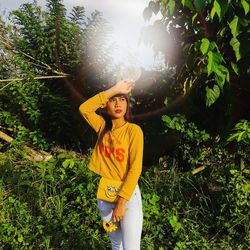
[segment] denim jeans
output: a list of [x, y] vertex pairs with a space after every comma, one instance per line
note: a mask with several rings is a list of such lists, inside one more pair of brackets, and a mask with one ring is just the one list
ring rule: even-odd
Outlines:
[[[140, 190], [138, 184], [137, 184], [133, 193], [130, 200], [127, 202], [126, 207], [127, 209], [123, 218], [120, 222], [116, 223], [118, 227], [116, 231], [109, 233], [110, 241], [111, 239], [112, 250], [140, 250], [140, 245], [143, 221], [142, 202]], [[115, 203], [108, 202], [98, 199], [98, 206], [103, 221], [110, 221], [112, 217], [112, 211], [115, 207]]]

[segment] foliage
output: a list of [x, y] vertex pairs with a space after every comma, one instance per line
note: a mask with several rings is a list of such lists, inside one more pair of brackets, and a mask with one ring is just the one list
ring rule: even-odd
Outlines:
[[87, 159], [81, 158], [69, 152], [61, 153], [54, 156], [50, 161], [43, 163], [38, 163], [30, 162], [22, 158], [18, 154], [17, 150], [0, 155], [1, 186], [0, 205], [1, 221], [0, 236], [0, 245], [12, 249], [77, 249], [81, 248], [86, 249], [104, 249], [107, 244], [107, 237], [102, 230], [101, 222], [97, 211], [95, 194], [98, 178], [86, 169]]
[[223, 159], [223, 151], [218, 147], [214, 147], [215, 140], [219, 141], [219, 136], [216, 138], [212, 138], [206, 131], [202, 130], [200, 131], [197, 127], [193, 122], [188, 122], [186, 118], [182, 115], [177, 115], [172, 117], [165, 115], [162, 118], [165, 125], [167, 127], [166, 132], [170, 131], [169, 132], [175, 135], [176, 141], [176, 148], [174, 151], [174, 156], [179, 159], [180, 168], [189, 170], [199, 165], [205, 167], [212, 165], [218, 165], [222, 163]]
[[[211, 169], [199, 175], [193, 175], [189, 172], [185, 173], [179, 171], [176, 167], [177, 159], [167, 157], [160, 167], [150, 168], [142, 178], [142, 193], [151, 193], [151, 199], [158, 197], [157, 202], [148, 202], [144, 199], [144, 213], [145, 221], [143, 231], [145, 245], [143, 249], [245, 249], [249, 244], [249, 208], [250, 202], [248, 197], [249, 189], [249, 176], [243, 175], [236, 170], [237, 174], [223, 177], [219, 171], [215, 171]], [[235, 164], [232, 168], [238, 168]], [[158, 213], [153, 213], [157, 209]], [[154, 234], [150, 234], [153, 230]]]
[[18, 29], [13, 35], [13, 42], [17, 49], [26, 53], [49, 67], [48, 70], [77, 74], [80, 66], [84, 69], [86, 67], [89, 71], [89, 67], [92, 63], [99, 67], [105, 63], [107, 64], [109, 60], [107, 53], [108, 49], [105, 42], [109, 29], [106, 21], [102, 18], [102, 14], [97, 11], [93, 12], [90, 17], [86, 17], [84, 7], [77, 6], [73, 7], [72, 11], [69, 18], [66, 17], [66, 10], [61, 0], [47, 0], [47, 11], [42, 10], [38, 5], [26, 3], [17, 10], [11, 12], [12, 21]]
[[228, 141], [232, 141], [236, 140], [238, 142], [244, 143], [249, 145], [250, 141], [250, 125], [249, 121], [245, 120], [243, 120], [236, 124], [236, 125], [233, 131], [235, 132], [233, 133], [232, 133], [228, 139]]
[[[99, 12], [94, 12], [90, 17], [86, 17], [84, 8], [74, 7], [70, 17], [66, 16], [65, 9], [60, 0], [47, 0], [47, 11], [42, 10], [37, 4], [24, 4], [17, 10], [12, 12], [10, 26], [0, 19], [0, 73], [3, 78], [20, 78], [24, 80], [1, 83], [0, 98], [0, 119], [1, 129], [15, 138], [10, 146], [0, 144], [0, 164], [0, 245], [2, 249], [107, 249], [109, 245], [108, 237], [103, 228], [96, 204], [96, 190], [98, 177], [87, 169], [89, 154], [84, 156], [73, 151], [59, 152], [53, 145], [68, 145], [72, 148], [79, 148], [77, 135], [72, 114], [74, 107], [70, 101], [69, 89], [76, 87], [85, 93], [86, 97], [102, 87], [97, 84], [104, 75], [93, 74], [96, 65], [105, 73], [108, 69], [102, 66], [108, 62], [109, 58], [104, 41], [95, 39], [102, 36], [108, 27]], [[159, 163], [144, 171], [140, 181], [143, 199], [144, 222], [142, 240], [142, 249], [183, 249], [246, 249], [250, 245], [249, 216], [250, 151], [249, 142], [249, 121], [241, 120], [227, 137], [212, 136], [193, 122], [188, 121], [183, 115], [169, 116], [164, 115], [162, 119], [166, 135], [175, 139], [175, 147], [159, 159]], [[166, 55], [169, 65], [177, 68], [163, 72], [158, 80], [152, 76], [153, 94], [144, 89], [140, 92], [143, 96], [136, 101], [148, 103], [140, 112], [151, 111], [156, 107], [156, 100], [165, 105], [179, 93], [181, 83], [184, 93], [196, 85], [206, 93], [206, 104], [210, 107], [230, 83], [234, 85], [249, 73], [249, 34], [248, 30], [249, 4], [244, 0], [223, 2], [219, 0], [196, 1], [184, 1], [162, 0], [149, 3], [143, 15], [147, 19], [161, 10], [164, 19], [155, 22], [151, 30], [160, 30], [161, 40], [153, 35], [144, 37], [145, 42], [152, 43]], [[19, 148], [26, 144], [42, 149], [50, 150], [54, 157], [46, 162], [33, 162], [25, 158], [26, 153]], [[57, 80], [38, 80], [35, 76], [63, 76], [64, 72], [75, 75], [67, 81]], [[81, 86], [72, 84], [77, 78], [81, 78]], [[173, 47], [167, 49], [164, 47], [167, 39]], [[177, 85], [172, 74], [176, 69]], [[96, 54], [98, 46], [104, 53]], [[149, 128], [154, 134], [156, 129]], [[170, 93], [166, 99], [166, 92]]]
[[[200, 131], [194, 124], [187, 121], [185, 117], [179, 116], [171, 118], [165, 116], [163, 119], [168, 128], [168, 133], [178, 131], [181, 141], [186, 143], [184, 147], [177, 143], [178, 150], [188, 158], [189, 168], [185, 171], [181, 170], [182, 159], [174, 153], [160, 158], [158, 164], [144, 171], [140, 179], [140, 185], [142, 193], [144, 221], [142, 239], [142, 249], [148, 250], [155, 249], [173, 249], [178, 250], [191, 249], [247, 249], [250, 242], [249, 218], [250, 214], [249, 187], [250, 179], [249, 170], [248, 147], [241, 147], [241, 153], [236, 149], [234, 153], [229, 153], [223, 141], [213, 138], [204, 131]], [[6, 152], [0, 154], [0, 212], [1, 216], [0, 245], [12, 249], [80, 249], [107, 249], [110, 243], [107, 235], [103, 229], [101, 220], [96, 203], [96, 188], [99, 177], [87, 169], [89, 155], [83, 156], [72, 151], [61, 152], [57, 148], [53, 149], [53, 158], [46, 162], [31, 162], [24, 158], [23, 153], [16, 147], [10, 147]], [[196, 169], [205, 164], [208, 166], [200, 172], [188, 171]], [[212, 152], [210, 146], [211, 141], [214, 148]]]
[[[0, 92], [1, 99], [0, 104], [0, 122], [2, 126], [12, 129], [14, 137], [17, 137], [24, 142], [29, 142], [40, 148], [45, 149], [54, 144], [54, 140], [61, 144], [72, 143], [75, 137], [64, 132], [71, 130], [70, 115], [72, 111], [67, 100], [62, 96], [51, 93], [49, 89], [40, 81], [34, 80], [30, 78], [22, 82], [14, 82], [10, 85], [6, 87], [4, 92]], [[63, 133], [65, 137], [61, 137]], [[33, 73], [29, 72], [30, 76]]]
[[[89, 86], [95, 81], [99, 81], [106, 69], [103, 65], [108, 65], [107, 47], [105, 41], [108, 27], [100, 12], [93, 12], [91, 17], [86, 17], [83, 7], [75, 6], [68, 19], [65, 8], [61, 0], [47, 0], [47, 10], [43, 10], [35, 2], [22, 4], [19, 9], [11, 12], [9, 21], [5, 23], [1, 17], [0, 26], [1, 30], [0, 45], [0, 71], [2, 78], [5, 82], [1, 82], [0, 93], [0, 123], [3, 128], [12, 131], [11, 135], [43, 149], [48, 148], [55, 144], [78, 149], [80, 142], [78, 136], [79, 129], [76, 125], [76, 115], [78, 102], [82, 101], [81, 90], [87, 96], [91, 95]], [[74, 75], [64, 81], [65, 73]], [[104, 70], [98, 72], [93, 69], [98, 66]], [[47, 78], [41, 81], [36, 77]], [[96, 39], [98, 33], [100, 39]], [[103, 53], [98, 53], [99, 49]], [[77, 82], [74, 81], [80, 77]]]
[[234, 168], [229, 167], [227, 176], [225, 177], [218, 178], [218, 182], [223, 184], [225, 192], [222, 194], [223, 200], [227, 201], [221, 208], [220, 213], [218, 217], [218, 223], [221, 223], [222, 227], [221, 231], [223, 230], [227, 232], [227, 238], [226, 236], [227, 245], [231, 240], [237, 239], [239, 244], [244, 245], [245, 241], [249, 241], [250, 232], [249, 228], [250, 210], [250, 202], [249, 198], [250, 190], [250, 173], [249, 168], [240, 169]]
[[222, 94], [226, 85], [231, 84], [239, 84], [240, 77], [249, 73], [249, 2], [245, 0], [239, 1], [203, 0], [180, 0], [176, 1], [170, 0], [159, 0], [155, 1], [150, 1], [143, 13], [145, 20], [150, 20], [153, 13], [156, 14], [160, 11], [163, 16], [161, 20], [156, 20], [153, 25], [150, 25], [143, 30], [142, 37], [142, 41], [147, 44], [152, 44], [155, 52], [161, 51], [165, 56], [167, 64], [177, 68], [176, 76], [177, 80], [183, 87], [184, 94], [190, 89], [197, 85], [206, 93], [206, 105], [211, 106]]
[[[233, 154], [226, 149], [226, 143], [218, 137], [214, 138], [204, 131], [199, 130], [195, 124], [187, 121], [185, 117], [178, 115], [173, 117], [163, 116], [163, 120], [169, 135], [174, 133], [177, 140], [175, 150], [160, 158], [159, 165], [151, 168], [141, 177], [144, 208], [144, 216], [146, 221], [144, 225], [144, 235], [145, 249], [246, 249], [249, 244], [249, 218], [250, 214], [249, 185], [250, 181], [249, 168], [249, 146], [245, 144], [237, 144]], [[241, 121], [234, 128], [240, 128], [245, 121]], [[156, 234], [149, 236], [152, 230]], [[184, 161], [186, 165], [184, 169], [183, 165]]]

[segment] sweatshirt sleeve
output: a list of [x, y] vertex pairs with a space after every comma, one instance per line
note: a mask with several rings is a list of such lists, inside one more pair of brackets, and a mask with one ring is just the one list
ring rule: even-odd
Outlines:
[[124, 182], [118, 194], [120, 196], [128, 200], [130, 200], [131, 197], [137, 183], [142, 170], [143, 152], [143, 143], [144, 145], [143, 133], [140, 127], [136, 125], [131, 132], [130, 138], [129, 153], [129, 168], [128, 173]]
[[79, 106], [79, 110], [81, 114], [91, 127], [98, 133], [105, 122], [102, 116], [98, 115], [95, 111], [99, 108], [103, 108], [105, 107], [108, 100], [104, 92], [100, 92], [100, 93], [90, 98]]

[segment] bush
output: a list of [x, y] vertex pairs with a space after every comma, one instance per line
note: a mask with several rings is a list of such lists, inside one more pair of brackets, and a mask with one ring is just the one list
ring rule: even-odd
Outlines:
[[83, 159], [78, 157], [74, 157], [68, 153], [55, 155], [51, 160], [41, 163], [33, 163], [6, 153], [0, 155], [1, 163], [0, 169], [1, 179], [1, 211], [1, 222], [0, 237], [0, 245], [12, 249], [106, 249], [108, 240], [107, 236], [102, 229], [95, 198], [98, 177], [93, 175], [86, 167], [87, 159]]
[[[172, 124], [171, 133], [175, 132], [179, 137], [176, 151], [159, 159], [159, 164], [154, 166], [143, 172], [139, 183], [142, 191], [144, 219], [142, 239], [142, 250], [164, 249], [185, 250], [207, 249], [211, 250], [228, 249], [247, 249], [250, 244], [249, 222], [250, 216], [250, 203], [249, 199], [250, 187], [250, 176], [248, 155], [249, 147], [245, 140], [235, 143], [235, 152], [228, 152], [226, 143], [207, 135], [205, 131], [199, 131], [194, 124], [190, 124], [179, 116], [171, 123], [172, 117], [166, 120]], [[73, 152], [55, 153], [52, 159], [46, 162], [31, 162], [24, 158], [25, 154], [16, 147], [0, 155], [0, 223], [0, 243], [1, 249], [110, 249], [109, 237], [104, 231], [96, 202], [96, 191], [99, 177], [87, 169], [88, 155], [84, 157]], [[183, 158], [190, 168], [182, 169]], [[178, 127], [177, 123], [178, 119], [182, 119], [182, 125]], [[192, 128], [193, 133], [185, 133]], [[180, 158], [183, 149], [186, 153]]]

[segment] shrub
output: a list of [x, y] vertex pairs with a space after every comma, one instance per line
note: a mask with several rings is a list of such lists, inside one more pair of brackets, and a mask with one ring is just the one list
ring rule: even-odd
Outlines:
[[[250, 243], [249, 223], [250, 213], [250, 204], [249, 197], [250, 189], [249, 162], [247, 156], [249, 148], [245, 142], [236, 142], [236, 149], [241, 148], [233, 153], [228, 152], [226, 144], [197, 129], [195, 124], [189, 124], [186, 120], [179, 117], [172, 124], [172, 130], [179, 130], [179, 140], [178, 149], [172, 153], [159, 159], [159, 163], [143, 172], [139, 183], [142, 191], [144, 220], [142, 239], [142, 249], [148, 250], [159, 249], [189, 250], [204, 249], [214, 250], [225, 249], [247, 249]], [[89, 155], [83, 156], [74, 152], [66, 151], [62, 153], [54, 152], [53, 158], [46, 162], [32, 162], [24, 158], [25, 154], [16, 147], [12, 147], [6, 152], [0, 154], [0, 246], [5, 249], [109, 249], [110, 245], [108, 236], [104, 231], [96, 203], [96, 191], [99, 177], [87, 169]], [[181, 164], [184, 158], [190, 166], [183, 171]], [[178, 119], [182, 121], [181, 126], [177, 126]], [[179, 157], [184, 149], [183, 158]], [[191, 129], [193, 133], [185, 133]], [[172, 118], [168, 118], [169, 125]]]

